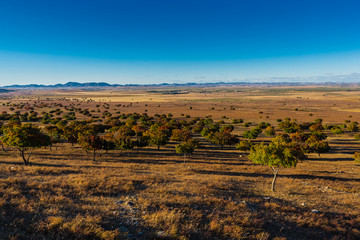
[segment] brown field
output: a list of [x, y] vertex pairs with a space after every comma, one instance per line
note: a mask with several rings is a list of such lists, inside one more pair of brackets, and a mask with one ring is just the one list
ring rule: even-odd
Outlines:
[[[353, 153], [360, 150], [360, 142], [354, 139], [354, 133], [346, 132], [342, 135], [335, 135], [326, 130], [331, 151], [318, 158], [317, 154], [308, 154], [308, 159], [299, 163], [296, 168], [281, 169], [275, 192], [270, 191], [272, 174], [268, 167], [255, 165], [247, 159], [247, 155], [232, 146], [219, 147], [211, 144], [197, 134], [204, 147], [196, 150], [192, 157], [186, 158], [175, 153], [175, 141], [159, 149], [151, 146], [136, 150], [122, 152], [114, 150], [102, 155], [95, 163], [77, 144], [59, 143], [54, 146], [35, 150], [31, 159], [32, 166], [24, 166], [16, 151], [0, 151], [0, 239], [262, 239], [360, 239], [360, 166], [354, 163]], [[36, 107], [34, 111], [45, 112], [58, 108], [54, 103], [65, 106], [73, 104], [89, 111], [100, 119], [105, 109], [114, 115], [124, 113], [173, 114], [174, 119], [189, 119], [211, 115], [214, 120], [231, 124], [233, 119], [242, 119], [254, 126], [261, 122], [268, 122], [277, 127], [277, 119], [292, 118], [299, 122], [312, 121], [320, 117], [324, 124], [343, 124], [345, 120], [360, 122], [360, 89], [322, 86], [302, 87], [242, 87], [235, 86], [211, 88], [119, 88], [99, 90], [45, 90], [23, 91], [4, 95], [0, 101], [0, 112], [27, 111], [23, 109], [10, 110], [12, 104], [27, 103], [31, 106], [43, 104], [41, 108]], [[241, 124], [235, 124], [234, 133], [240, 136], [246, 128]], [[268, 141], [269, 137], [262, 134], [255, 142]], [[89, 119], [76, 112], [77, 119]], [[175, 90], [182, 94], [170, 94]]]

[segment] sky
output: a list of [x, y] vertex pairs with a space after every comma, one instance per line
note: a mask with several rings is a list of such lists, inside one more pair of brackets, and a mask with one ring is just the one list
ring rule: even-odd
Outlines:
[[65, 83], [70, 81], [85, 82], [103, 82], [123, 84], [183, 83], [192, 82], [285, 81], [339, 80], [339, 76], [348, 81], [359, 81], [360, 65], [360, 0], [303, 0], [299, 1], [279, 0], [152, 0], [95, 0], [72, 1], [26, 0], [0, 0], [0, 86], [15, 84], [48, 84]]

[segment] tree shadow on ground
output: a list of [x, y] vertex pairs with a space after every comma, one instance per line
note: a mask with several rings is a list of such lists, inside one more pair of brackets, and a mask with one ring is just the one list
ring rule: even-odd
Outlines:
[[30, 162], [30, 164], [28, 165], [24, 165], [24, 162], [23, 162], [19, 160], [18, 162], [10, 161], [0, 161], [0, 163], [9, 165], [13, 165], [30, 166], [36, 166], [53, 167], [71, 167], [70, 165], [62, 164], [54, 164], [42, 163]]
[[[232, 176], [253, 177], [260, 177], [273, 178], [273, 174], [256, 173], [242, 172], [228, 172], [224, 171], [206, 170], [195, 170], [193, 171], [199, 174], [216, 175]], [[352, 178], [354, 179], [348, 178], [344, 178], [328, 176], [317, 176], [305, 174], [281, 174], [280, 173], [279, 178], [284, 177], [296, 179], [310, 179], [312, 180], [317, 179], [321, 179], [331, 181], [338, 181], [347, 182], [349, 181], [360, 182], [360, 178]]]

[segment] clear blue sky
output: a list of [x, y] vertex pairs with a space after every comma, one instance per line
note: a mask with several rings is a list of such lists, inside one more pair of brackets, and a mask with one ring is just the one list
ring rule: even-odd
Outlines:
[[122, 84], [130, 83], [191, 82], [238, 81], [246, 79], [271, 79], [275, 77], [294, 77], [345, 75], [360, 72], [360, 1], [352, 0], [300, 0], [296, 1], [284, 0], [205, 0], [133, 0], [101, 1], [85, 0], [81, 1], [17, 0], [0, 0], [0, 86], [15, 83], [42, 83], [49, 84], [72, 81], [86, 82], [93, 81], [103, 81]]

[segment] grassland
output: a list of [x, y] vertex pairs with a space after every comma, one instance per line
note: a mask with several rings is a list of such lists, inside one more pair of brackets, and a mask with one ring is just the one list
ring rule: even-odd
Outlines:
[[[197, 135], [204, 147], [196, 150], [192, 157], [186, 158], [175, 153], [175, 141], [158, 150], [151, 146], [137, 150], [127, 151], [112, 151], [103, 155], [94, 163], [78, 144], [61, 143], [34, 151], [31, 166], [23, 166], [16, 150], [0, 151], [0, 239], [263, 239], [360, 239], [360, 166], [355, 164], [352, 156], [355, 151], [360, 151], [360, 142], [354, 139], [354, 133], [348, 132], [342, 135], [335, 135], [328, 131], [328, 139], [331, 149], [329, 153], [322, 154], [320, 159], [316, 154], [311, 154], [295, 168], [281, 169], [276, 192], [270, 192], [272, 174], [268, 167], [255, 165], [247, 159], [247, 154], [238, 150], [232, 145], [222, 149]], [[277, 119], [291, 118], [301, 122], [322, 118], [325, 124], [343, 124], [345, 120], [360, 121], [358, 90], [323, 88], [282, 88], [264, 89], [247, 87], [236, 89], [221, 88], [211, 89], [183, 89], [187, 94], [162, 94], [163, 89], [121, 89], [107, 89], [99, 91], [59, 90], [36, 91], [4, 94], [0, 111], [27, 111], [23, 109], [10, 110], [11, 104], [28, 103], [39, 112], [48, 112], [56, 108], [55, 104], [71, 105], [88, 110], [101, 119], [103, 110], [109, 110], [113, 115], [124, 113], [172, 114], [178, 120], [211, 115], [217, 121], [221, 120], [230, 125], [233, 119], [243, 119], [253, 126], [264, 121], [277, 127]], [[234, 133], [240, 135], [248, 128], [236, 123]], [[261, 135], [255, 142], [268, 141], [268, 137]], [[77, 119], [88, 119], [84, 115], [76, 113]], [[164, 89], [168, 92], [180, 89]]]

